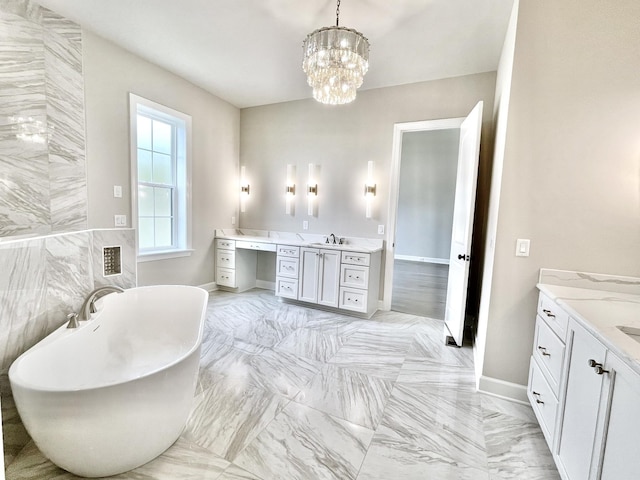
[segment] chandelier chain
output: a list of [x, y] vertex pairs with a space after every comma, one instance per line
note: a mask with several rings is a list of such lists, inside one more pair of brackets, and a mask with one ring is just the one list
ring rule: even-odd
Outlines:
[[341, 0], [337, 0], [336, 17], [336, 26], [339, 26], [339, 16], [340, 6]]

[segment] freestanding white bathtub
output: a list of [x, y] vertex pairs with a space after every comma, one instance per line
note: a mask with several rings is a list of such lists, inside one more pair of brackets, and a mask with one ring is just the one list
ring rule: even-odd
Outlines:
[[9, 376], [17, 408], [27, 430], [43, 454], [60, 467], [81, 477], [101, 477], [125, 472], [150, 461], [172, 445], [182, 432], [191, 408], [196, 385], [201, 342], [208, 295], [201, 288], [182, 286], [155, 286], [134, 288], [118, 294], [110, 294], [97, 301], [98, 311], [74, 330], [62, 326], [22, 355], [10, 367]]

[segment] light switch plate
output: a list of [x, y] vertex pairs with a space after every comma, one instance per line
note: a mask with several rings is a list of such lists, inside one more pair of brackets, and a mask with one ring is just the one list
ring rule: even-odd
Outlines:
[[115, 227], [126, 227], [127, 223], [127, 216], [125, 215], [114, 215], [114, 223]]
[[114, 198], [122, 198], [122, 186], [118, 185], [114, 185], [113, 190], [113, 194]]
[[516, 256], [527, 257], [529, 256], [530, 248], [530, 240], [528, 239], [517, 239], [516, 246]]
[[306, 221], [303, 221], [303, 230], [308, 230], [309, 226], [308, 221], [304, 220]]
[[377, 233], [380, 235], [384, 235], [384, 225], [378, 225]]

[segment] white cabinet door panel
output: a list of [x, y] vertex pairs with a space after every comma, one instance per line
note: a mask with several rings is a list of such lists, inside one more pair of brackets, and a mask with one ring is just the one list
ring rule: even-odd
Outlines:
[[567, 475], [568, 480], [588, 480], [591, 466], [591, 461], [594, 451], [599, 408], [604, 376], [596, 373], [593, 367], [589, 366], [590, 359], [604, 365], [606, 357], [606, 348], [582, 327], [570, 319], [570, 328], [571, 350], [566, 392], [558, 457]]

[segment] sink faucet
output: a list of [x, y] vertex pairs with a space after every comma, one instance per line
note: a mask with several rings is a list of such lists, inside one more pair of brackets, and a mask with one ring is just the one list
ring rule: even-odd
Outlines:
[[110, 293], [116, 292], [120, 293], [125, 291], [121, 287], [115, 286], [103, 286], [105, 287], [100, 287], [92, 291], [85, 299], [80, 311], [81, 320], [89, 320], [91, 314], [96, 312], [95, 303], [96, 300]]
[[327, 238], [327, 243], [330, 243], [329, 240], [329, 238], [333, 237], [333, 241], [331, 243], [336, 244], [337, 242], [336, 243], [336, 238], [334, 234], [332, 232]]

